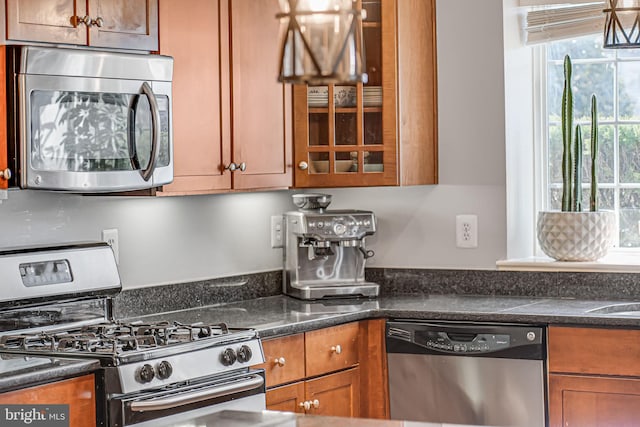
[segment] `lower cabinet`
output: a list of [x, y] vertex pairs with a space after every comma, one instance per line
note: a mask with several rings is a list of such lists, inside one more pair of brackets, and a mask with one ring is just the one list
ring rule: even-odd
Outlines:
[[551, 374], [549, 378], [550, 426], [565, 427], [577, 426], [582, 427], [603, 427], [607, 426], [624, 427], [635, 427], [639, 425], [640, 419], [640, 379], [561, 375]]
[[84, 376], [32, 387], [0, 394], [0, 404], [4, 405], [13, 404], [25, 405], [34, 404], [42, 404], [46, 405], [65, 404], [69, 405], [69, 427], [95, 427], [96, 423], [96, 415], [95, 384], [94, 375], [86, 375]]
[[549, 427], [634, 427], [639, 425], [640, 415], [640, 330], [629, 330], [594, 328], [551, 327], [548, 336], [549, 353]]
[[388, 406], [388, 392], [386, 368], [386, 353], [384, 349], [384, 320], [377, 319], [346, 324], [295, 335], [271, 339], [263, 341], [266, 363], [257, 367], [265, 369], [267, 389], [267, 409], [330, 416], [378, 418], [386, 419], [389, 415]]
[[285, 411], [329, 416], [360, 417], [360, 373], [358, 367], [319, 377], [314, 379], [274, 388], [267, 391], [267, 409]]

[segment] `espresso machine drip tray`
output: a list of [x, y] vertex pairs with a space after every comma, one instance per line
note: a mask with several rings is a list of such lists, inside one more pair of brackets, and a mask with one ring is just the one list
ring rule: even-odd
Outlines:
[[285, 294], [307, 300], [330, 298], [376, 297], [379, 293], [379, 284], [365, 281], [364, 276], [366, 259], [374, 256], [374, 252], [366, 248], [365, 238], [374, 234], [376, 230], [376, 219], [373, 212], [360, 210], [325, 210], [331, 199], [330, 195], [314, 194], [298, 194], [293, 196], [294, 202], [299, 209], [284, 214], [284, 261], [283, 290]]

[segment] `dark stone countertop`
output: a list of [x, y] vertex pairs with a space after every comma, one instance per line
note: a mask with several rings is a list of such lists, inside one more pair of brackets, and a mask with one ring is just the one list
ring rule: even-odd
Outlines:
[[49, 382], [58, 381], [67, 378], [83, 374], [87, 374], [97, 370], [100, 366], [100, 362], [96, 360], [64, 359], [58, 358], [40, 357], [0, 354], [0, 393], [24, 388]]
[[233, 327], [248, 327], [257, 329], [262, 337], [288, 335], [368, 318], [391, 318], [536, 324], [558, 324], [640, 328], [640, 310], [638, 315], [594, 314], [591, 310], [614, 304], [634, 304], [630, 301], [617, 301], [527, 297], [451, 295], [403, 295], [382, 297], [373, 300], [347, 299], [313, 302], [307, 302], [281, 295], [224, 304], [220, 304], [143, 316], [132, 316], [128, 320], [158, 321], [163, 320], [173, 320], [185, 323], [215, 323], [224, 322]]
[[[231, 411], [226, 410], [212, 414], [192, 418], [194, 419], [176, 421], [170, 417], [153, 421], [153, 427], [203, 427], [214, 426], [237, 427], [364, 427], [442, 427], [453, 426], [449, 424], [385, 420], [377, 420], [357, 418], [349, 418], [298, 414], [272, 411], [255, 412]], [[455, 425], [459, 427], [481, 427], [469, 425]]]

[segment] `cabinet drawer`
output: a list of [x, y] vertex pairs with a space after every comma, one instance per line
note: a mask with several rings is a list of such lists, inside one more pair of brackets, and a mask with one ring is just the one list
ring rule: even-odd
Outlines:
[[305, 338], [306, 368], [307, 377], [310, 377], [347, 368], [356, 365], [359, 360], [358, 349], [359, 323], [348, 324], [319, 330], [306, 333]]
[[262, 343], [266, 362], [255, 367], [264, 369], [266, 376], [266, 386], [270, 387], [299, 380], [305, 377], [305, 366], [304, 359], [305, 355], [304, 334], [300, 334], [281, 338], [266, 340]]
[[595, 374], [629, 376], [640, 376], [640, 330], [624, 330], [589, 328], [550, 327], [548, 339], [549, 353], [549, 372], [562, 373]]

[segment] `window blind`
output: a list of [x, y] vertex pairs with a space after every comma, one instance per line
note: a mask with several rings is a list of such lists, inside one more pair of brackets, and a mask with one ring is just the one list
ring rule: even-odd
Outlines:
[[524, 27], [526, 35], [526, 44], [542, 43], [604, 32], [605, 15], [602, 10], [606, 7], [604, 1], [582, 0], [520, 0], [520, 5], [528, 8]]

